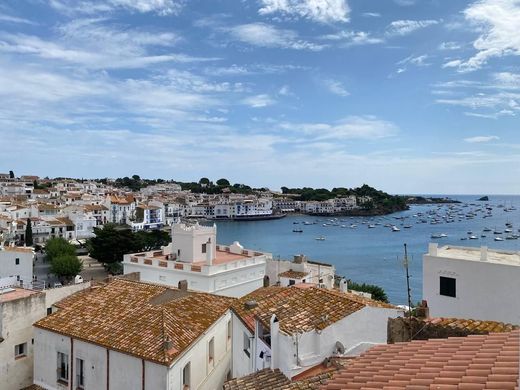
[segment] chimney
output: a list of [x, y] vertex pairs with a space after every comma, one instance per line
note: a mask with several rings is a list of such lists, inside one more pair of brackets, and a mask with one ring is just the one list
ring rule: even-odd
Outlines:
[[416, 317], [419, 318], [425, 318], [425, 319], [429, 318], [429, 308], [426, 300], [422, 300], [421, 304], [417, 307], [416, 308]]
[[178, 290], [186, 292], [188, 289], [188, 284], [187, 280], [182, 280], [178, 282]]
[[173, 341], [168, 337], [170, 336], [166, 336], [163, 342], [163, 348], [165, 352], [167, 352], [173, 349]]
[[437, 256], [438, 244], [439, 243], [429, 243], [428, 255], [429, 254], [431, 256]]
[[487, 261], [488, 259], [488, 247], [486, 246], [481, 246], [480, 255], [480, 260], [483, 261]]
[[343, 279], [340, 282], [339, 287], [341, 292], [347, 292], [348, 288], [348, 284], [347, 280]]
[[213, 244], [212, 246], [211, 238], [209, 238], [206, 244], [206, 259], [207, 265], [212, 265], [213, 257]]
[[258, 305], [258, 303], [254, 300], [249, 300], [244, 303], [244, 309], [246, 310], [250, 310], [257, 307]]

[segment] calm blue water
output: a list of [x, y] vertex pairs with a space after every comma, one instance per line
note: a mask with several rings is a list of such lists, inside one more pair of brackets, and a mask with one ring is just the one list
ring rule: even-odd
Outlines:
[[[455, 221], [451, 223], [443, 222], [439, 224], [417, 223], [419, 219], [427, 218], [427, 212], [435, 212], [439, 217], [446, 214], [450, 205], [434, 205], [412, 206], [409, 210], [382, 217], [338, 217], [338, 223], [347, 227], [321, 225], [329, 222], [329, 218], [297, 215], [271, 221], [231, 222], [218, 222], [218, 241], [224, 245], [238, 240], [244, 247], [273, 253], [274, 258], [291, 259], [293, 255], [302, 253], [314, 260], [334, 264], [338, 275], [360, 282], [374, 283], [384, 288], [392, 303], [403, 304], [407, 302], [405, 270], [402, 264], [404, 250], [402, 244], [407, 243], [410, 262], [412, 301], [416, 302], [422, 298], [422, 255], [427, 252], [428, 242], [437, 242], [441, 245], [445, 244], [471, 246], [485, 245], [494, 249], [520, 250], [520, 239], [495, 242], [493, 232], [484, 233], [487, 237], [481, 239], [482, 229], [487, 227], [504, 231], [506, 222], [512, 222], [514, 233], [519, 234], [520, 222], [520, 196], [490, 196], [489, 202], [477, 202], [478, 196], [452, 196], [452, 199], [460, 200], [464, 204], [452, 205], [463, 214], [473, 211], [477, 214], [473, 219], [459, 218], [454, 211]], [[492, 217], [483, 218], [485, 212], [477, 212], [477, 208], [483, 208], [487, 203], [492, 207]], [[449, 237], [440, 239], [431, 239], [431, 233], [446, 233]], [[467, 231], [471, 231], [479, 238], [476, 240], [461, 240], [462, 237], [468, 237]], [[392, 232], [391, 228], [382, 226], [387, 223], [394, 224], [400, 228], [400, 232]], [[507, 212], [497, 205], [503, 205], [507, 208], [514, 206], [517, 210]], [[381, 223], [370, 230], [364, 223]], [[302, 228], [304, 233], [292, 233], [295, 228]], [[304, 221], [320, 222], [312, 225], [303, 225]], [[319, 236], [325, 236], [325, 241], [314, 240]], [[356, 229], [349, 228], [350, 224], [358, 224]], [[418, 213], [423, 213], [423, 217], [412, 217]], [[394, 219], [405, 216], [404, 220]], [[403, 225], [413, 225], [405, 229]], [[500, 235], [505, 238], [507, 233]]]

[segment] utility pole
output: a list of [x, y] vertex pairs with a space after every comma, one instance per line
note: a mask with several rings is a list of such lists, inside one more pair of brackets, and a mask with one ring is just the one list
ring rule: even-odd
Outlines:
[[409, 331], [410, 341], [411, 341], [413, 337], [412, 330], [412, 312], [411, 293], [410, 282], [409, 267], [409, 263], [407, 251], [407, 245], [405, 242], [404, 247], [404, 259], [403, 264], [405, 268], [406, 272], [407, 291], [408, 305], [408, 317]]

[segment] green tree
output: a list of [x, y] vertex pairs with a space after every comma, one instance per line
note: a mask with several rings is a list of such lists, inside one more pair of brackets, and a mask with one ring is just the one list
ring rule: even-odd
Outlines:
[[9, 172], [9, 175], [10, 179], [14, 179], [15, 177], [14, 173], [11, 169]]
[[105, 265], [120, 262], [122, 262], [124, 254], [134, 253], [140, 251], [142, 243], [136, 240], [134, 233], [129, 229], [120, 228], [113, 224], [107, 224], [100, 228], [94, 228], [94, 232], [95, 236], [88, 241], [89, 255]]
[[28, 218], [27, 221], [27, 223], [25, 231], [25, 243], [27, 246], [31, 246], [33, 245], [33, 241], [32, 224], [30, 218]]
[[360, 284], [349, 280], [348, 283], [348, 288], [352, 290], [370, 293], [372, 295], [372, 299], [388, 303], [388, 298], [383, 288], [376, 285], [368, 284], [364, 283]]
[[230, 186], [230, 182], [226, 179], [225, 178], [221, 178], [216, 181], [216, 184], [221, 187], [226, 187]]
[[48, 261], [52, 263], [55, 258], [66, 255], [74, 256], [76, 255], [76, 251], [75, 247], [63, 238], [51, 238], [46, 242], [45, 249], [46, 256]]
[[60, 278], [69, 281], [73, 278], [80, 273], [83, 268], [83, 264], [78, 258], [77, 256], [68, 254], [61, 254], [54, 258], [51, 263], [51, 272]]
[[146, 251], [158, 249], [162, 246], [166, 246], [171, 242], [171, 238], [169, 233], [165, 231], [159, 230], [153, 230], [151, 231], [139, 231], [134, 233], [135, 239], [139, 244], [141, 251]]

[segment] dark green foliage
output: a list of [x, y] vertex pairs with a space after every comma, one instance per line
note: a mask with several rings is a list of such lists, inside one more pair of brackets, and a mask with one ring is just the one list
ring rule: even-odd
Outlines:
[[27, 223], [25, 231], [25, 245], [27, 246], [31, 246], [33, 245], [33, 241], [32, 224], [30, 219], [28, 217], [27, 222]]
[[96, 236], [90, 239], [87, 244], [91, 256], [106, 265], [111, 267], [110, 264], [118, 263], [122, 261], [125, 254], [158, 249], [162, 246], [168, 245], [171, 240], [169, 233], [159, 230], [132, 232], [130, 229], [111, 224], [107, 224], [100, 228], [94, 228], [94, 232]]
[[230, 182], [226, 179], [224, 178], [222, 178], [218, 180], [217, 179], [216, 184], [221, 187], [226, 187], [230, 186]]
[[204, 177], [200, 179], [198, 183], [204, 185], [209, 185], [211, 183], [209, 179], [205, 177]]
[[348, 283], [348, 288], [352, 290], [358, 291], [365, 292], [372, 294], [372, 299], [388, 303], [388, 298], [383, 288], [376, 285], [368, 284], [364, 283], [360, 284], [349, 280]]
[[60, 278], [62, 278], [68, 281], [80, 273], [83, 267], [82, 262], [75, 255], [67, 254], [61, 254], [54, 258], [51, 263], [51, 272]]
[[14, 179], [15, 177], [15, 175], [13, 171], [11, 170], [10, 169], [9, 174], [10, 179]]
[[45, 249], [46, 257], [48, 261], [52, 262], [55, 258], [66, 255], [76, 256], [76, 251], [75, 247], [63, 238], [51, 238], [46, 242]]

